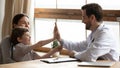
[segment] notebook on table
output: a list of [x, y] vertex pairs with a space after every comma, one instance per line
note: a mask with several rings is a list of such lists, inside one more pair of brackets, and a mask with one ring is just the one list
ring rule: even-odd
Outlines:
[[49, 58], [41, 59], [39, 60], [45, 62], [50, 63], [54, 63], [67, 62], [76, 61], [78, 60], [74, 58], [64, 57], [58, 57], [54, 58]]
[[106, 62], [102, 61], [104, 62], [100, 61], [102, 62], [82, 62], [78, 63], [78, 66], [84, 66], [89, 67], [87, 66], [92, 67], [90, 66], [95, 67], [109, 67], [115, 64], [115, 62]]

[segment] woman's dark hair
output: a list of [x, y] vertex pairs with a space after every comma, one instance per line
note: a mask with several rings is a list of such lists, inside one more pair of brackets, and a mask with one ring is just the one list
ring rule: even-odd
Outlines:
[[25, 16], [29, 18], [26, 14], [20, 13], [22, 14], [18, 14], [13, 17], [12, 24], [12, 28], [14, 28], [14, 24], [18, 24], [18, 22], [21, 18]]
[[19, 43], [17, 39], [18, 37], [22, 37], [25, 32], [29, 32], [29, 30], [25, 28], [14, 28], [12, 31], [10, 38], [10, 40], [12, 44], [12, 46], [14, 46]]
[[91, 15], [95, 15], [95, 16], [98, 22], [102, 21], [103, 17], [103, 12], [101, 6], [95, 3], [89, 3], [91, 4], [87, 4], [83, 6], [82, 5], [82, 10], [86, 10], [86, 14], [89, 18]]

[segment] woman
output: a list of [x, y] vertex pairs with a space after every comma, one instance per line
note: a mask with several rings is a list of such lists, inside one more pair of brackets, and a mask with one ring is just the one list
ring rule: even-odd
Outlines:
[[[9, 63], [16, 62], [12, 59], [11, 58], [11, 48], [10, 43], [11, 45], [10, 41], [10, 37], [8, 36], [7, 36], [3, 39], [2, 40], [0, 44], [0, 48], [1, 52], [0, 50], [1, 54], [1, 58], [0, 59], [3, 61], [0, 61], [2, 63]], [[30, 27], [29, 22], [29, 17], [27, 15], [23, 14], [18, 14], [14, 16], [12, 22], [12, 28], [20, 27], [24, 27], [29, 28]]]
[[[12, 48], [11, 45], [12, 43], [10, 41], [10, 37], [8, 36], [6, 37], [1, 41], [0, 46], [0, 50], [2, 51], [0, 51], [2, 56], [1, 57], [2, 61], [0, 62], [4, 63], [8, 63], [17, 62], [12, 59], [12, 54], [11, 56], [12, 52]], [[16, 15], [15, 15], [12, 21], [12, 28], [24, 27], [29, 29], [30, 27], [29, 21], [29, 17], [27, 15], [23, 14], [18, 14]], [[51, 38], [53, 40], [49, 41], [51, 42], [55, 39]]]

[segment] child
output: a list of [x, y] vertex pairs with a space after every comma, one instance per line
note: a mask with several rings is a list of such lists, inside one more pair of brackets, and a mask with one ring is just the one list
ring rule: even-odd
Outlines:
[[60, 47], [57, 47], [51, 51], [46, 54], [42, 56], [36, 55], [38, 54], [34, 52], [33, 49], [37, 47], [40, 47], [53, 41], [54, 40], [56, 39], [54, 38], [46, 40], [40, 41], [37, 43], [31, 46], [30, 45], [31, 37], [28, 29], [24, 28], [14, 28], [12, 31], [11, 38], [11, 40], [10, 38], [12, 45], [11, 43], [12, 47], [12, 58], [16, 61], [24, 61], [37, 59], [46, 58], [50, 57], [51, 55], [60, 50], [57, 49]]

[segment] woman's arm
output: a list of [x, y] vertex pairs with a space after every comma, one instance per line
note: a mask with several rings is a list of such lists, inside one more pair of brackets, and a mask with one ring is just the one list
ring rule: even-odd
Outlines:
[[43, 58], [48, 58], [55, 53], [62, 50], [62, 46], [58, 46], [54, 48], [46, 54], [40, 57]]

